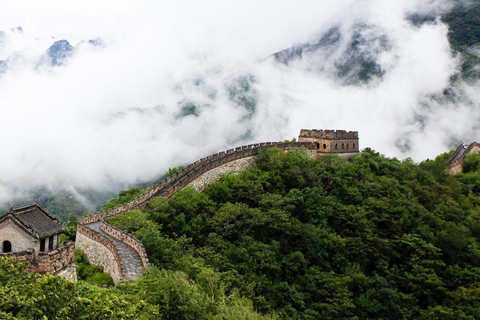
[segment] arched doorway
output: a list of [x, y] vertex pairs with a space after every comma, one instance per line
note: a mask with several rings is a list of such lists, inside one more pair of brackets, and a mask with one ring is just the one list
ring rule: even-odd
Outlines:
[[12, 251], [12, 246], [10, 241], [4, 241], [2, 247], [2, 252], [4, 253], [8, 253]]

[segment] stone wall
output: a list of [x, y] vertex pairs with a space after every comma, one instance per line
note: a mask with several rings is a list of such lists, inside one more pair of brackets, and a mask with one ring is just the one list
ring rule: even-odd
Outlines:
[[145, 249], [141, 241], [136, 238], [109, 224], [104, 221], [102, 221], [100, 226], [101, 230], [116, 239], [119, 240], [133, 248], [139, 255], [141, 259], [144, 268], [148, 268], [150, 265], [148, 257]]
[[83, 226], [78, 225], [81, 230], [77, 232], [76, 243], [76, 247], [84, 251], [87, 256], [89, 261], [93, 264], [98, 265], [103, 267], [104, 271], [110, 275], [115, 283], [118, 283], [122, 278], [122, 261], [120, 256], [113, 243], [109, 239], [94, 231]]
[[15, 257], [16, 261], [24, 262], [28, 262], [29, 263], [34, 260], [35, 256], [34, 255], [34, 250], [30, 249], [29, 250], [19, 251], [21, 252], [2, 253], [1, 252], [0, 257]]
[[[454, 175], [458, 174], [463, 173], [464, 168], [463, 167], [464, 160], [466, 155], [470, 153], [476, 154], [480, 153], [480, 144], [476, 142], [472, 142], [464, 151], [465, 145], [463, 144], [459, 145], [459, 146], [447, 160], [447, 169], [448, 173]], [[457, 155], [464, 150], [463, 154], [457, 158]]]
[[69, 242], [65, 242], [63, 246], [58, 248], [55, 250], [47, 253], [41, 252], [38, 257], [36, 261], [31, 263], [28, 268], [31, 271], [42, 273], [60, 274], [65, 276], [74, 282], [76, 279], [76, 274], [72, 276], [72, 273], [66, 270], [71, 270], [75, 271], [76, 267], [74, 257], [74, 244]]
[[347, 153], [356, 155], [359, 151], [359, 140], [357, 131], [333, 130], [312, 130], [302, 129], [299, 136], [299, 142], [307, 142], [316, 144], [317, 154], [318, 159], [322, 153], [333, 153], [338, 154]]
[[74, 257], [74, 244], [66, 241], [63, 246], [53, 251], [46, 253], [41, 252], [36, 259], [34, 251], [31, 249], [19, 252], [12, 253], [0, 254], [0, 257], [9, 256], [15, 257], [16, 261], [28, 263], [27, 270], [32, 272], [41, 273], [57, 274], [75, 282], [76, 280], [76, 269]]
[[245, 168], [255, 162], [255, 157], [248, 157], [237, 160], [232, 161], [223, 165], [217, 167], [205, 173], [198, 177], [187, 185], [194, 188], [199, 192], [203, 192], [210, 184], [217, 181], [224, 175], [228, 173], [238, 173], [245, 170]]
[[63, 246], [56, 249], [56, 250], [48, 252], [40, 252], [37, 260], [35, 264], [35, 272], [46, 273], [50, 273], [55, 274], [68, 267], [74, 265], [74, 244], [70, 242], [65, 242]]
[[2, 243], [5, 241], [10, 241], [12, 246], [12, 252], [21, 252], [33, 248], [35, 243], [37, 240], [20, 228], [9, 218], [0, 224], [0, 253], [2, 253]]

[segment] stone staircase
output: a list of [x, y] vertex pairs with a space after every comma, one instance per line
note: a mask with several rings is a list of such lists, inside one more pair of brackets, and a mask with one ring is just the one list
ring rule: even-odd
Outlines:
[[126, 244], [112, 237], [99, 228], [102, 222], [99, 221], [84, 225], [87, 227], [101, 234], [113, 242], [116, 248], [122, 259], [122, 272], [124, 279], [129, 280], [133, 280], [138, 278], [140, 272], [143, 268], [143, 264], [141, 259], [139, 255], [133, 248]]

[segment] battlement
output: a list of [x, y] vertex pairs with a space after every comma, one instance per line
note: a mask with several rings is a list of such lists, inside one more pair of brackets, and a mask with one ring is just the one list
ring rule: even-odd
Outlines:
[[329, 130], [305, 129], [301, 129], [300, 133], [299, 138], [313, 138], [330, 139], [334, 139], [338, 140], [343, 139], [358, 139], [358, 131], [335, 130]]
[[359, 150], [359, 140], [357, 131], [334, 130], [301, 129], [299, 137], [299, 142], [307, 142], [315, 144], [317, 151], [317, 157], [319, 157], [323, 154], [328, 153], [343, 154], [346, 156], [358, 154]]

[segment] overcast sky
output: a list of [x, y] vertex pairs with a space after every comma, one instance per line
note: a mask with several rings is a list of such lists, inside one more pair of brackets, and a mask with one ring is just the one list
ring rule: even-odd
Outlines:
[[[53, 189], [98, 188], [131, 184], [156, 178], [172, 167], [191, 162], [208, 154], [249, 142], [276, 141], [296, 137], [302, 128], [358, 130], [361, 148], [369, 146], [384, 154], [401, 158], [411, 157], [419, 161], [449, 150], [456, 142], [477, 139], [479, 96], [479, 84], [461, 84], [456, 89], [463, 97], [453, 103], [431, 98], [449, 88], [449, 79], [459, 69], [459, 60], [452, 54], [447, 38], [447, 26], [438, 21], [416, 28], [405, 18], [411, 13], [431, 13], [439, 15], [450, 7], [449, 1], [424, 0], [250, 1], [176, 1], [163, 4], [156, 1], [107, 0], [49, 1], [12, 1], [0, 11], [0, 29], [6, 32], [0, 39], [0, 60], [9, 59], [9, 69], [0, 76], [0, 151], [0, 202], [9, 200], [13, 194], [33, 186], [47, 185]], [[334, 67], [335, 54], [326, 53], [317, 59], [306, 58], [285, 67], [268, 58], [271, 54], [292, 46], [317, 40], [332, 27], [340, 27], [347, 41], [358, 23], [373, 26], [365, 37], [387, 37], [389, 50], [382, 50], [378, 42], [371, 42], [368, 48], [386, 73], [382, 79], [366, 85], [341, 85], [328, 71]], [[96, 38], [102, 38], [106, 47], [97, 47], [81, 44], [63, 66], [55, 67], [39, 64], [42, 55], [57, 40], [66, 39], [73, 45]], [[253, 116], [230, 100], [228, 87], [241, 77], [254, 78], [254, 90], [250, 93], [258, 102]], [[181, 106], [188, 102], [196, 103], [198, 116], [179, 117]], [[10, 30], [19, 26], [23, 27], [23, 33]], [[311, 72], [320, 66], [323, 72]]]

